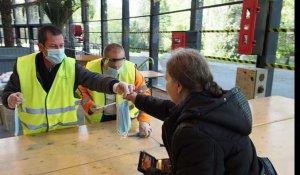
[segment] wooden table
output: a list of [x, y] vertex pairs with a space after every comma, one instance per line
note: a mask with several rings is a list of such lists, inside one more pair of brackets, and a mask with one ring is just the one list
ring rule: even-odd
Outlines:
[[[269, 157], [276, 169], [279, 175], [294, 174], [294, 155], [295, 151], [294, 142], [295, 144], [294, 137], [294, 105], [294, 99], [278, 96], [270, 96], [272, 97], [267, 97], [249, 100], [250, 105], [253, 117], [253, 127], [252, 132], [250, 136], [254, 143], [258, 156], [264, 157]], [[152, 125], [153, 131], [151, 135], [152, 138], [162, 144], [161, 132], [161, 128], [162, 122], [156, 119], [152, 119]]]
[[291, 175], [295, 174], [294, 170], [295, 166], [295, 139], [294, 134], [295, 128], [294, 130], [295, 119], [289, 119], [267, 124], [254, 127], [250, 136], [256, 148], [257, 155], [263, 157], [267, 157], [270, 159], [278, 174], [279, 175]]
[[253, 99], [249, 100], [249, 102], [251, 110], [253, 117], [253, 127], [266, 124], [294, 118], [294, 112], [295, 108], [294, 99], [284, 97], [280, 96], [270, 96], [272, 97], [268, 97]]
[[101, 58], [101, 56], [97, 55], [75, 55], [75, 58], [77, 62], [83, 66], [86, 66], [87, 62], [97, 59]]
[[[52, 132], [39, 134], [31, 136], [23, 136], [0, 139], [0, 175], [25, 174], [98, 174], [142, 174], [137, 171], [137, 165], [140, 151], [159, 147], [159, 143], [150, 137], [145, 139], [134, 137], [121, 138], [117, 133], [115, 121], [87, 126], [84, 125], [77, 128], [63, 129]], [[127, 159], [128, 155], [131, 159]]]
[[165, 75], [159, 72], [148, 70], [150, 71], [139, 71], [143, 76], [144, 78], [148, 78], [148, 83], [147, 83], [150, 88], [151, 93], [152, 95], [152, 79], [159, 78], [157, 77], [162, 77]]
[[155, 78], [162, 77], [165, 75], [159, 72], [148, 70], [150, 71], [139, 71], [144, 77], [145, 78]]
[[[75, 128], [58, 130], [53, 132], [39, 134], [32, 136], [23, 136], [0, 139], [0, 175], [23, 174], [68, 174], [72, 175], [91, 174], [127, 174], [142, 174], [137, 171], [138, 160], [140, 151], [144, 150], [158, 158], [165, 158], [168, 156], [164, 147], [161, 147], [161, 129], [162, 121], [152, 118], [152, 124], [153, 132], [149, 138], [145, 139], [134, 137], [121, 138], [116, 132], [115, 125], [115, 121], [92, 125]], [[267, 156], [272, 162], [279, 174], [294, 174], [294, 111], [293, 99], [275, 96], [271, 97], [249, 100], [253, 114], [253, 130], [250, 136], [254, 143], [259, 156]]]

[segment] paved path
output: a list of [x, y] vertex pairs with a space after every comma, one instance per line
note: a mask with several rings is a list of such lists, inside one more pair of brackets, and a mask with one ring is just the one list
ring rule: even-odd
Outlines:
[[[229, 89], [235, 86], [236, 74], [237, 68], [240, 67], [254, 67], [254, 65], [250, 65], [246, 64], [247, 65], [233, 63], [219, 62], [213, 61], [209, 61], [209, 64], [214, 76], [215, 81], [224, 89]], [[295, 98], [295, 80], [294, 71], [279, 69], [275, 69], [274, 74], [272, 92], [272, 96], [277, 95], [286, 97], [291, 98]], [[165, 69], [166, 59], [163, 59], [159, 61], [159, 71], [164, 72], [165, 72]], [[141, 57], [136, 56], [132, 56], [131, 61], [135, 62], [138, 66], [143, 60], [143, 58]], [[165, 82], [164, 78], [158, 78], [158, 87], [164, 89], [165, 87]]]

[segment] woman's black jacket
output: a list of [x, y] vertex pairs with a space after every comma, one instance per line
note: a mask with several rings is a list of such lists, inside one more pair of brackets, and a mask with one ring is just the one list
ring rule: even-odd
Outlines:
[[173, 174], [184, 175], [193, 175], [197, 174], [206, 175], [221, 175], [225, 174], [232, 175], [258, 175], [259, 167], [255, 149], [249, 137], [252, 126], [252, 118], [249, 105], [244, 95], [240, 92], [238, 88], [234, 88], [228, 91], [224, 91], [222, 97], [215, 97], [209, 92], [204, 91], [202, 92], [191, 93], [181, 104], [177, 105], [168, 100], [162, 100], [149, 96], [137, 95], [135, 102], [137, 108], [159, 119], [164, 121], [162, 128], [162, 135], [163, 141], [169, 155], [172, 165]]

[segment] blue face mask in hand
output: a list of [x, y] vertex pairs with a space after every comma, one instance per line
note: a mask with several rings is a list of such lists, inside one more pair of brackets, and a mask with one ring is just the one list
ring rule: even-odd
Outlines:
[[47, 49], [48, 54], [49, 55], [45, 58], [53, 64], [55, 65], [61, 63], [63, 60], [65, 55], [64, 50], [64, 48], [60, 49]]
[[117, 109], [117, 114], [116, 118], [117, 130], [119, 134], [123, 137], [126, 137], [131, 126], [131, 120], [129, 114], [129, 112], [128, 101], [121, 102], [123, 103], [118, 104]]

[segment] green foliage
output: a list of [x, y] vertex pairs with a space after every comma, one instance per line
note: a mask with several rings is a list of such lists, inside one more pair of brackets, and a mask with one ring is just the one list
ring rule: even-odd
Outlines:
[[[290, 57], [295, 55], [295, 37], [294, 33], [279, 33], [278, 40], [278, 45], [276, 55], [276, 61], [277, 63], [289, 65], [293, 63], [290, 62]], [[294, 29], [294, 21], [295, 15], [294, 13], [295, 5], [293, 0], [284, 0], [283, 2], [283, 6], [281, 14], [281, 21], [280, 26], [281, 28]]]
[[[149, 39], [149, 33], [133, 33], [129, 35], [130, 43], [130, 47], [137, 48], [148, 48], [149, 46], [149, 42], [148, 37]], [[140, 24], [145, 21], [148, 22], [150, 21], [148, 20], [141, 21], [135, 20], [134, 20], [130, 23], [130, 27], [131, 31], [138, 32], [144, 32], [150, 30], [147, 27], [147, 25], [139, 25], [139, 21], [140, 23]]]
[[[242, 7], [242, 3], [228, 6], [203, 9], [202, 30], [215, 30], [238, 29], [240, 28], [240, 20]], [[237, 58], [241, 56], [237, 53], [238, 39], [239, 33], [235, 32], [225, 33], [201, 33], [202, 39], [201, 48], [201, 52], [205, 55], [233, 58]], [[160, 15], [159, 20], [160, 24], [159, 31], [187, 31], [190, 27], [190, 11], [184, 12]], [[295, 46], [294, 45], [295, 40], [294, 33], [279, 33], [277, 53], [276, 55], [277, 63], [291, 64], [289, 58], [294, 55]], [[281, 16], [281, 21], [280, 28], [294, 29], [294, 9], [295, 9], [293, 0], [284, 0]], [[191, 5], [191, 0], [160, 0], [160, 13], [185, 9], [189, 9]], [[150, 15], [150, 1], [140, 0], [130, 1], [130, 16]], [[130, 32], [150, 32], [150, 18], [148, 17], [142, 18], [130, 18]], [[149, 33], [130, 33], [130, 47], [139, 48], [149, 48]], [[108, 19], [118, 19], [122, 18], [121, 0], [108, 0]], [[160, 33], [159, 38], [159, 48], [163, 50], [170, 50], [171, 46], [171, 33]], [[108, 32], [122, 32], [121, 20], [114, 20], [112, 21], [108, 21]], [[109, 42], [114, 42], [121, 43], [122, 35], [121, 33], [109, 33]], [[204, 6], [230, 2], [234, 0], [203, 0]], [[100, 43], [100, 34], [89, 34], [96, 36], [90, 37], [92, 42]], [[90, 27], [90, 31], [101, 31], [100, 26], [95, 23], [94, 27]], [[94, 11], [93, 9], [90, 15], [95, 14], [100, 17], [98, 5]], [[256, 61], [255, 57], [247, 56], [249, 60]], [[81, 15], [73, 15], [73, 19], [77, 19], [75, 18]], [[89, 0], [94, 3], [98, 0]]]
[[67, 20], [72, 16], [73, 12], [77, 10], [80, 6], [80, 2], [79, 2], [76, 0], [38, 0], [38, 2], [48, 17], [51, 22], [51, 23], [55, 25], [61, 29], [63, 28]]
[[[163, 50], [169, 50], [171, 47], [171, 36], [172, 35], [168, 34], [161, 33], [159, 36], [160, 48]], [[160, 16], [160, 26], [159, 30], [162, 31], [168, 31], [168, 27], [171, 26], [171, 16], [169, 15], [164, 15]], [[170, 7], [166, 0], [161, 0], [160, 3], [160, 11], [162, 12], [166, 12], [170, 11]]]

